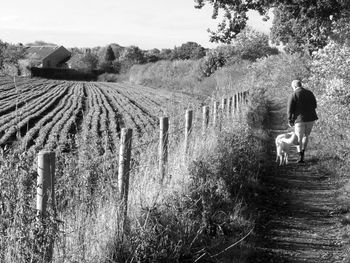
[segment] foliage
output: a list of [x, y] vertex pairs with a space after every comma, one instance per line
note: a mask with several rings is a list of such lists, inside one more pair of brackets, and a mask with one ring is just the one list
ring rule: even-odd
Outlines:
[[160, 59], [165, 60], [171, 60], [171, 58], [172, 50], [170, 49], [163, 49], [161, 50], [159, 55]]
[[225, 65], [227, 66], [242, 62], [242, 60], [256, 61], [258, 59], [262, 57], [278, 54], [278, 50], [269, 46], [269, 41], [267, 35], [256, 31], [250, 28], [247, 28], [240, 32], [237, 36], [233, 44], [220, 46], [207, 52], [207, 55], [202, 59], [201, 64], [201, 69], [203, 76], [209, 76], [217, 70]]
[[144, 54], [141, 49], [135, 46], [132, 46], [125, 48], [121, 54], [119, 60], [121, 64], [121, 71], [124, 72], [130, 69], [132, 65], [137, 64], [141, 64], [145, 62], [145, 59]]
[[142, 65], [135, 65], [131, 67], [129, 74], [129, 82], [140, 84], [157, 88], [164, 88], [169, 90], [184, 91], [192, 94], [203, 95], [209, 95], [215, 87], [215, 81], [212, 79], [201, 79], [202, 75], [200, 72], [200, 61], [186, 60], [182, 60], [170, 61], [162, 60], [155, 63], [150, 63]]
[[215, 91], [216, 95], [220, 97], [230, 94], [234, 91], [255, 90], [262, 90], [264, 93], [257, 92], [262, 96], [273, 99], [280, 102], [283, 105], [285, 105], [290, 94], [292, 92], [291, 85], [292, 80], [299, 79], [306, 81], [310, 74], [310, 57], [298, 54], [280, 54], [259, 59], [255, 62], [252, 62], [245, 60], [225, 66], [216, 71], [214, 75], [218, 87]]
[[292, 80], [297, 79], [304, 81], [309, 77], [310, 73], [309, 67], [311, 59], [308, 55], [296, 54], [291, 55], [285, 54], [280, 54], [260, 59], [252, 65], [251, 78], [254, 84], [254, 87], [260, 87], [267, 90], [266, 95], [284, 104], [285, 104], [291, 92], [292, 92], [291, 85]]
[[335, 42], [331, 41], [327, 46], [315, 53], [312, 65], [312, 76], [311, 80], [319, 94], [329, 93], [330, 91], [327, 86], [327, 82], [331, 82], [334, 80], [340, 80], [343, 84], [337, 83], [340, 84], [335, 86], [341, 86], [345, 83], [350, 82], [349, 69], [350, 65], [350, 61], [349, 57], [350, 47], [344, 45], [336, 44]]
[[[0, 69], [3, 73], [5, 70], [5, 74], [18, 75], [19, 67], [19, 62], [23, 57], [24, 59], [25, 52], [25, 48], [20, 44], [16, 45], [10, 44], [3, 42], [0, 39]], [[11, 69], [11, 73], [7, 72], [10, 67]]]
[[350, 47], [346, 45], [341, 45], [331, 41], [328, 45], [314, 54], [314, 59], [311, 65], [312, 75], [309, 80], [308, 85], [314, 89], [317, 93], [319, 98], [318, 105], [319, 120], [317, 126], [319, 137], [318, 137], [327, 153], [335, 155], [348, 163], [349, 158], [350, 146], [349, 142], [350, 126], [349, 109], [350, 101], [350, 78], [348, 73], [350, 65]]
[[116, 57], [115, 56], [114, 52], [111, 46], [109, 45], [106, 50], [105, 59], [104, 57], [104, 62], [110, 62], [114, 61]]
[[223, 48], [215, 48], [217, 49], [210, 50], [205, 57], [201, 60], [200, 65], [201, 74], [205, 77], [209, 77], [211, 75], [218, 69], [222, 67], [226, 64], [227, 58], [225, 55]]
[[[120, 55], [124, 49], [125, 48], [115, 43], [111, 43], [111, 44], [101, 47], [96, 47], [92, 48], [91, 52], [97, 55], [99, 59], [99, 63], [105, 62], [107, 54], [107, 49], [111, 48], [113, 52], [114, 57], [114, 61], [115, 59], [119, 59]], [[111, 56], [111, 52], [109, 50], [110, 54]]]
[[94, 54], [90, 52], [88, 52], [82, 55], [80, 54], [75, 54], [76, 58], [71, 60], [73, 61], [71, 63], [71, 68], [75, 69], [79, 71], [86, 72], [91, 72], [91, 71], [96, 69], [98, 64], [98, 57]]
[[101, 70], [107, 73], [119, 73], [121, 69], [121, 62], [115, 60], [113, 61], [106, 61], [99, 64], [98, 67]]
[[119, 80], [119, 76], [118, 74], [108, 73], [104, 73], [98, 76], [98, 81], [105, 82], [117, 82]]
[[278, 49], [270, 47], [269, 42], [269, 37], [265, 34], [252, 29], [248, 27], [243, 30], [238, 34], [237, 34], [236, 38], [234, 42], [234, 46], [239, 57], [244, 60], [256, 61], [257, 59], [266, 56], [279, 54]]
[[332, 17], [332, 32], [331, 37], [335, 42], [340, 44], [341, 45], [345, 45], [350, 46], [350, 11], [345, 11], [340, 19], [334, 22]]
[[154, 48], [154, 49], [146, 51], [144, 54], [145, 58], [145, 63], [152, 63], [156, 62], [161, 59], [160, 56], [160, 50], [156, 48]]
[[172, 53], [171, 59], [174, 60], [187, 60], [185, 59], [195, 60], [199, 59], [205, 56], [205, 49], [200, 45], [194, 42], [188, 42], [183, 44], [179, 47], [175, 47]]
[[0, 237], [0, 262], [45, 262], [42, 258], [42, 253], [45, 249], [45, 244], [56, 238], [57, 230], [57, 223], [52, 219], [53, 211], [49, 209], [49, 215], [42, 226], [37, 220], [36, 213], [33, 204], [35, 199], [36, 179], [36, 174], [33, 168], [33, 156], [25, 152], [1, 151], [0, 156], [0, 186], [2, 190], [0, 194], [0, 230], [2, 234]]
[[263, 0], [251, 1], [253, 0], [245, 1], [240, 0], [235, 2], [224, 0], [195, 0], [196, 4], [196, 8], [201, 8], [207, 4], [213, 5], [213, 18], [217, 18], [220, 10], [224, 10], [223, 21], [219, 24], [216, 32], [210, 31], [210, 40], [214, 42], [230, 43], [246, 26], [248, 18], [247, 14], [248, 10], [255, 10], [266, 17], [263, 19], [268, 19], [267, 12], [270, 8], [274, 8], [275, 12], [275, 18], [273, 22], [272, 33], [273, 40], [277, 42], [281, 42], [287, 45], [290, 52], [300, 51], [304, 48], [311, 51], [324, 46], [326, 44], [327, 36], [331, 35], [332, 29], [332, 23], [330, 15], [335, 22], [341, 17], [341, 13], [345, 10], [350, 10], [350, 5], [349, 1], [339, 0], [311, 1], [297, 0], [292, 3], [287, 0], [280, 1], [278, 0], [267, 1]]

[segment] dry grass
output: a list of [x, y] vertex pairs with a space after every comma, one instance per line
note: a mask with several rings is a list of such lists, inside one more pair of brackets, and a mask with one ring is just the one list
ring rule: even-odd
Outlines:
[[[147, 148], [135, 153], [130, 180], [130, 192], [128, 218], [125, 231], [122, 231], [120, 203], [116, 186], [117, 167], [115, 153], [108, 152], [106, 156], [96, 157], [98, 152], [97, 141], [90, 140], [78, 153], [58, 154], [56, 188], [58, 219], [51, 217], [45, 229], [45, 237], [55, 239], [53, 262], [114, 262], [161, 261], [166, 259], [172, 261], [195, 259], [202, 256], [202, 250], [215, 251], [215, 244], [222, 242], [228, 237], [244, 234], [253, 224], [247, 209], [254, 188], [258, 186], [259, 160], [264, 157], [262, 142], [254, 138], [247, 123], [228, 120], [221, 130], [209, 129], [204, 136], [199, 126], [192, 132], [189, 154], [185, 155], [182, 137], [170, 136], [171, 144], [166, 178], [160, 180], [158, 172], [157, 145], [152, 143]], [[1, 212], [0, 229], [3, 234], [0, 239], [0, 262], [40, 262], [41, 253], [40, 246], [36, 241], [38, 237], [34, 210], [36, 171], [34, 156], [26, 156], [20, 153], [4, 153], [1, 157]]]

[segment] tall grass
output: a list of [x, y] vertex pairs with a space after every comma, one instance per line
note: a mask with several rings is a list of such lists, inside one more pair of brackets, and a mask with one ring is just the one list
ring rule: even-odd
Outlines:
[[[157, 144], [152, 144], [142, 149], [135, 149], [130, 180], [129, 210], [126, 229], [122, 229], [121, 210], [117, 187], [117, 153], [109, 150], [101, 157], [100, 152], [102, 145], [99, 138], [91, 138], [82, 140], [77, 152], [65, 153], [57, 153], [56, 196], [58, 214], [55, 218], [53, 211], [49, 210], [49, 216], [42, 234], [38, 234], [34, 210], [36, 175], [35, 156], [13, 151], [3, 152], [0, 156], [0, 186], [2, 190], [0, 197], [0, 262], [45, 262], [41, 258], [44, 242], [38, 242], [38, 236], [55, 240], [53, 262], [191, 262], [199, 258], [210, 260], [215, 260], [214, 254], [221, 251], [227, 240], [237, 240], [253, 228], [255, 215], [248, 209], [259, 187], [258, 178], [262, 161], [265, 157], [264, 140], [253, 131], [243, 115], [240, 121], [227, 119], [220, 129], [209, 129], [204, 136], [200, 129], [193, 131], [189, 148], [189, 154], [185, 155], [182, 137], [170, 137], [171, 147], [166, 179], [160, 180], [158, 173]], [[250, 107], [247, 115], [263, 113], [252, 113], [257, 107]]]
[[129, 76], [130, 82], [145, 85], [156, 88], [164, 88], [203, 96], [207, 96], [211, 95], [213, 89], [215, 89], [216, 83], [214, 78], [202, 78], [202, 74], [200, 72], [200, 60], [179, 60], [177, 61], [159, 61], [155, 63], [150, 63], [142, 65], [135, 65], [130, 69]]

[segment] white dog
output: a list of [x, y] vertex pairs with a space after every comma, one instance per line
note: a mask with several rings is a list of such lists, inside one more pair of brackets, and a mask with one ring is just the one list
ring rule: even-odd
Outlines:
[[300, 143], [298, 143], [298, 139], [295, 133], [293, 132], [288, 132], [290, 133], [281, 134], [276, 137], [275, 141], [277, 154], [276, 155], [276, 162], [280, 161], [279, 162], [279, 165], [288, 164], [288, 157], [290, 149], [292, 146], [296, 146]]

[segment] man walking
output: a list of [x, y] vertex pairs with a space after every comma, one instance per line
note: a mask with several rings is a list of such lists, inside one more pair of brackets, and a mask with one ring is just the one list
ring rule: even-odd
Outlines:
[[295, 127], [295, 133], [298, 138], [299, 145], [297, 147], [299, 158], [298, 163], [304, 163], [304, 155], [308, 142], [308, 138], [310, 134], [313, 127], [314, 121], [318, 119], [317, 115], [315, 110], [317, 106], [316, 98], [312, 92], [302, 87], [302, 84], [300, 80], [292, 80], [292, 87], [294, 91], [290, 97], [288, 103], [288, 119], [290, 127]]

